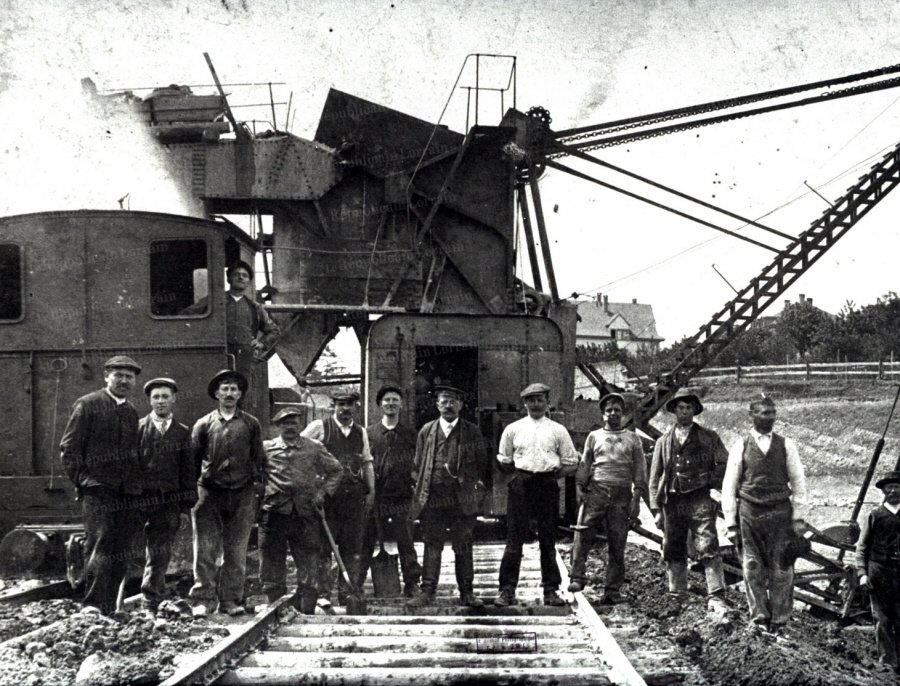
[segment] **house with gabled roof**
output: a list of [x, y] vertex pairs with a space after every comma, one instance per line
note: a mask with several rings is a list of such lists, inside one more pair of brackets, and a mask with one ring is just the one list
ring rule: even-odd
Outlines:
[[633, 353], [659, 351], [659, 345], [664, 339], [658, 335], [652, 305], [640, 303], [635, 298], [629, 303], [610, 302], [607, 295], [598, 294], [595, 299], [578, 302], [577, 307], [579, 318], [576, 331], [576, 345], [604, 345], [613, 341], [619, 349]]

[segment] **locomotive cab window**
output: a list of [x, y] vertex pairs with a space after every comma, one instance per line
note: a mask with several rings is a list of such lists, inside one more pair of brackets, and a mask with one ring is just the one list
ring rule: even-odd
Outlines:
[[13, 244], [0, 244], [0, 322], [15, 322], [21, 320], [23, 316], [22, 283], [23, 278], [22, 267], [22, 250], [20, 246]]
[[150, 242], [150, 304], [151, 314], [158, 317], [189, 316], [203, 316], [209, 312], [208, 253], [206, 241], [198, 239], [174, 239]]

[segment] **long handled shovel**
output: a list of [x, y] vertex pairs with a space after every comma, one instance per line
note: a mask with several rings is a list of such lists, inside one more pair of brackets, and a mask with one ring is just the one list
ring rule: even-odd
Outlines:
[[379, 598], [392, 597], [399, 597], [401, 593], [401, 588], [398, 567], [398, 555], [388, 553], [384, 546], [384, 536], [381, 524], [380, 514], [376, 505], [376, 510], [374, 514], [380, 550], [371, 560], [372, 579], [375, 596]]
[[340, 554], [327, 522], [323, 508], [317, 507], [316, 509], [320, 518], [331, 548], [339, 567], [344, 580], [350, 590], [347, 602], [346, 609], [348, 615], [367, 615], [367, 610], [365, 600], [351, 579]]

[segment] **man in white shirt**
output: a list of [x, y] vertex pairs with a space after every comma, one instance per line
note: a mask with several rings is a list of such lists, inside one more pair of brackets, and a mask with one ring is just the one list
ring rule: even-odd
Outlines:
[[803, 469], [795, 442], [772, 431], [776, 416], [775, 403], [769, 398], [764, 398], [750, 403], [750, 415], [753, 427], [748, 434], [735, 443], [729, 453], [722, 489], [722, 503], [729, 540], [742, 546], [742, 565], [752, 624], [768, 629], [774, 633], [781, 631], [790, 619], [793, 596], [793, 563], [796, 556], [798, 536], [803, 530], [807, 491]]
[[507, 541], [499, 572], [499, 593], [494, 605], [505, 606], [517, 604], [516, 592], [522, 556], [522, 549], [530, 530], [530, 520], [534, 521], [537, 529], [540, 553], [544, 605], [564, 605], [565, 601], [557, 593], [561, 579], [555, 555], [556, 525], [559, 502], [558, 479], [574, 473], [579, 458], [566, 427], [547, 418], [550, 388], [542, 383], [535, 383], [526, 387], [520, 394], [528, 414], [505, 428], [501, 437], [497, 458], [502, 470], [514, 472], [508, 486], [507, 511]]

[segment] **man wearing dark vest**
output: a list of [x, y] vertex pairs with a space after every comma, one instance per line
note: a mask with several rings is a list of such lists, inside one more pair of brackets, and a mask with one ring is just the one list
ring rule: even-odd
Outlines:
[[142, 551], [133, 549], [140, 525], [140, 513], [133, 500], [140, 494], [138, 447], [138, 412], [127, 399], [142, 368], [129, 357], [119, 355], [105, 362], [105, 388], [79, 398], [74, 405], [60, 443], [61, 459], [83, 505], [85, 577], [84, 608], [109, 614], [115, 610], [119, 585], [125, 575], [128, 559], [139, 559]]
[[667, 567], [669, 594], [680, 599], [687, 596], [687, 533], [692, 535], [698, 558], [704, 565], [710, 609], [725, 610], [724, 592], [725, 584], [716, 526], [717, 505], [710, 495], [710, 489], [721, 489], [728, 453], [717, 433], [696, 423], [693, 418], [703, 412], [703, 406], [696, 394], [683, 393], [670, 400], [664, 408], [675, 415], [676, 422], [656, 441], [649, 477], [650, 504], [657, 526], [664, 532], [663, 559]]
[[165, 576], [171, 557], [174, 541], [181, 522], [189, 517], [190, 511], [197, 500], [195, 465], [191, 448], [191, 428], [174, 420], [173, 411], [177, 396], [177, 384], [173, 379], [160, 377], [149, 381], [142, 387], [153, 410], [140, 420], [138, 431], [141, 461], [141, 502], [146, 546], [146, 562], [142, 584], [142, 604], [145, 609], [155, 612], [165, 593]]
[[747, 435], [737, 441], [729, 452], [722, 490], [722, 504], [729, 540], [742, 546], [742, 566], [752, 625], [777, 633], [783, 630], [790, 619], [793, 597], [793, 557], [788, 549], [795, 544], [795, 536], [803, 531], [807, 491], [803, 469], [795, 442], [772, 431], [776, 416], [775, 403], [769, 398], [764, 398], [750, 403], [750, 415], [753, 427]]
[[412, 468], [415, 452], [417, 432], [402, 419], [403, 397], [402, 390], [395, 386], [384, 386], [376, 393], [376, 402], [383, 414], [381, 421], [367, 428], [367, 434], [374, 462], [375, 480], [375, 507], [366, 522], [358, 584], [362, 588], [379, 534], [396, 540], [404, 583], [404, 594], [410, 598], [418, 596], [421, 571], [414, 546], [412, 531], [407, 515], [410, 507], [414, 483]]
[[409, 603], [413, 606], [433, 604], [440, 574], [442, 553], [448, 526], [455, 559], [455, 571], [461, 606], [482, 607], [484, 602], [474, 595], [473, 533], [477, 517], [482, 508], [491, 463], [479, 427], [460, 417], [464, 394], [461, 390], [448, 386], [436, 386], [437, 406], [440, 417], [425, 424], [418, 433], [414, 466], [416, 482], [412, 505], [409, 512], [410, 522], [420, 517], [424, 543], [423, 570], [420, 596]]
[[[194, 584], [189, 594], [195, 603], [193, 610], [195, 616], [207, 615], [211, 604], [218, 599], [218, 611], [232, 616], [242, 614], [248, 542], [257, 511], [257, 503], [263, 486], [262, 475], [264, 456], [261, 427], [257, 419], [239, 408], [239, 402], [249, 388], [247, 377], [235, 370], [222, 370], [211, 379], [207, 389], [209, 396], [217, 401], [217, 408], [194, 423], [191, 439], [196, 468], [199, 473], [197, 503], [193, 510]], [[221, 550], [223, 561], [220, 568], [216, 562]]]
[[875, 485], [885, 493], [883, 503], [869, 512], [862, 521], [859, 541], [857, 542], [855, 565], [860, 585], [869, 589], [872, 611], [876, 621], [876, 644], [882, 665], [900, 674], [900, 588], [900, 471], [890, 471]]
[[[375, 491], [373, 462], [365, 430], [354, 421], [354, 414], [358, 407], [359, 394], [342, 392], [332, 396], [333, 414], [323, 420], [314, 420], [300, 433], [304, 437], [319, 441], [341, 463], [343, 470], [341, 480], [334, 494], [325, 499], [325, 511], [326, 519], [350, 578], [358, 579], [365, 517], [374, 504]], [[327, 599], [333, 583], [333, 576], [329, 571], [321, 581], [320, 593]], [[345, 600], [349, 590], [341, 576], [339, 583], [339, 603]]]

